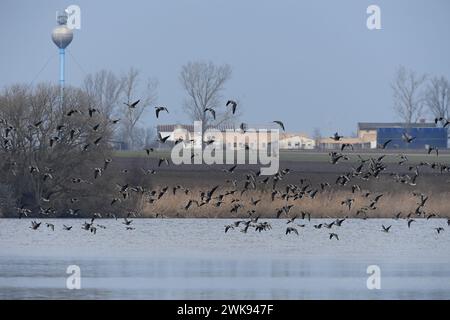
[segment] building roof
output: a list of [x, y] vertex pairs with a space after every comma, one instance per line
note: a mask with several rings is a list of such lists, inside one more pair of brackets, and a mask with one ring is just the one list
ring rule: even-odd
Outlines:
[[324, 144], [345, 144], [343, 143], [352, 144], [358, 144], [369, 143], [369, 141], [366, 141], [359, 138], [342, 138], [338, 141], [335, 140], [331, 138], [323, 138], [319, 140], [319, 143]]
[[[184, 129], [188, 131], [189, 132], [194, 132], [194, 125], [178, 124], [167, 124], [165, 125], [157, 125], [157, 131], [160, 132], [172, 132], [176, 130], [177, 129]], [[221, 131], [229, 130], [233, 130], [235, 129], [234, 125], [221, 125], [219, 126], [208, 126], [207, 129], [213, 129], [211, 128], [217, 129]]]
[[[172, 132], [177, 129], [184, 129], [190, 132], [194, 132], [194, 125], [178, 124], [165, 124], [161, 125], [157, 125], [157, 132]], [[277, 129], [278, 126], [270, 123], [268, 124], [245, 124], [247, 128], [257, 130], [264, 130]], [[233, 130], [240, 130], [240, 127], [238, 125], [230, 124], [223, 124], [218, 126], [211, 125], [206, 127], [206, 129], [216, 129], [220, 131]]]
[[290, 138], [297, 137], [313, 140], [306, 135], [308, 134], [300, 133], [280, 133], [279, 135], [279, 139], [282, 140]]
[[390, 123], [389, 122], [385, 123], [360, 122], [358, 124], [358, 130], [375, 130], [379, 128], [433, 128], [437, 126], [434, 122], [428, 123], [424, 122], [414, 123], [407, 124], [409, 123], [394, 122]]

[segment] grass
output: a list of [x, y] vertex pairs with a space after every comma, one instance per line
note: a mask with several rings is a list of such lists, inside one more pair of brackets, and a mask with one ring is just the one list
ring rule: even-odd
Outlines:
[[[331, 187], [324, 192], [320, 192], [314, 200], [308, 198], [286, 201], [278, 198], [272, 201], [269, 186], [263, 190], [245, 192], [241, 197], [240, 193], [226, 197], [224, 204], [219, 207], [215, 206], [216, 201], [198, 208], [194, 206], [188, 211], [183, 208], [190, 199], [198, 199], [198, 195], [217, 185], [221, 186], [218, 193], [233, 189], [229, 183], [224, 183], [228, 179], [237, 179], [239, 183], [238, 191], [242, 190], [248, 168], [238, 168], [234, 174], [230, 175], [212, 166], [210, 170], [195, 170], [191, 167], [172, 169], [172, 167], [163, 167], [150, 177], [152, 190], [159, 190], [166, 186], [170, 187], [169, 192], [160, 200], [152, 204], [146, 201], [141, 212], [144, 217], [153, 217], [157, 214], [169, 217], [186, 217], [227, 218], [248, 217], [247, 211], [255, 209], [255, 214], [265, 218], [275, 218], [277, 210], [287, 204], [295, 204], [289, 216], [301, 215], [301, 211], [310, 212], [313, 217], [364, 217], [356, 214], [358, 209], [369, 204], [370, 199], [362, 197], [360, 192], [353, 194], [350, 186], [356, 182], [363, 190], [372, 192], [371, 198], [378, 194], [384, 193], [375, 210], [367, 212], [367, 217], [378, 218], [394, 217], [400, 211], [403, 217], [414, 211], [417, 206], [417, 199], [412, 195], [413, 191], [427, 194], [430, 198], [425, 207], [426, 213], [435, 213], [442, 217], [450, 217], [448, 205], [450, 175], [448, 173], [440, 174], [434, 171], [424, 169], [415, 187], [397, 183], [386, 173], [379, 178], [366, 181], [355, 179], [346, 187], [335, 186], [335, 182], [338, 175], [348, 169], [345, 163], [358, 161], [357, 153], [365, 159], [371, 157], [376, 158], [382, 155], [379, 150], [366, 150], [359, 152], [346, 152], [350, 159], [341, 163], [345, 165], [330, 165], [328, 152], [306, 151], [280, 151], [280, 161], [292, 162], [282, 165], [292, 169], [276, 187], [283, 192], [288, 184], [298, 184], [301, 179], [307, 179], [313, 188], [317, 188], [321, 182], [329, 182]], [[170, 150], [158, 150], [147, 155], [145, 151], [123, 152], [116, 152], [117, 166], [132, 166], [139, 167], [149, 165], [155, 166], [159, 157], [170, 158]], [[450, 163], [450, 153], [445, 151], [437, 157], [433, 154], [429, 155], [424, 152], [413, 151], [405, 152], [409, 160], [407, 164], [401, 167], [394, 164], [399, 161], [399, 151], [386, 151], [385, 163], [392, 163], [391, 168], [401, 169], [408, 173], [407, 166], [422, 162], [433, 162]], [[244, 207], [237, 213], [230, 212], [232, 198], [239, 198]], [[191, 192], [187, 195], [181, 192], [173, 195], [170, 188], [179, 185], [189, 188]], [[351, 211], [340, 203], [348, 198], [355, 198]], [[257, 206], [251, 206], [251, 198], [262, 200]], [[146, 164], [147, 157], [153, 160]]]

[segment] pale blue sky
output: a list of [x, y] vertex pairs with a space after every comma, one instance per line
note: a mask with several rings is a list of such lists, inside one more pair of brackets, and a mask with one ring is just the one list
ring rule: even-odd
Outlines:
[[[67, 84], [79, 85], [85, 74], [104, 68], [120, 73], [133, 66], [141, 70], [143, 76], [153, 76], [159, 79], [159, 103], [167, 105], [172, 112], [158, 123], [188, 122], [181, 110], [183, 94], [178, 78], [181, 66], [189, 60], [211, 60], [216, 63], [229, 63], [233, 69], [233, 77], [227, 86], [226, 98], [239, 98], [244, 112], [241, 120], [250, 123], [262, 123], [277, 119], [284, 121], [288, 131], [312, 132], [314, 127], [321, 127], [324, 135], [338, 130], [346, 135], [355, 132], [357, 121], [388, 121], [397, 120], [392, 110], [392, 96], [390, 85], [396, 67], [401, 64], [421, 72], [450, 76], [450, 0], [401, 0], [389, 1], [373, 0], [311, 1], [287, 0], [209, 0], [107, 1], [91, 0], [49, 1], [0, 0], [0, 87], [14, 83], [30, 83], [49, 58], [54, 57], [36, 81], [58, 81], [57, 49], [51, 40], [50, 33], [55, 24], [55, 12], [73, 4], [80, 5], [82, 12], [82, 29], [76, 32], [69, 49], [84, 71], [79, 68], [69, 54], [67, 61]], [[371, 3], [381, 6], [382, 30], [370, 31], [366, 28], [366, 9]], [[153, 127], [156, 123], [151, 113], [146, 118], [146, 124]]]

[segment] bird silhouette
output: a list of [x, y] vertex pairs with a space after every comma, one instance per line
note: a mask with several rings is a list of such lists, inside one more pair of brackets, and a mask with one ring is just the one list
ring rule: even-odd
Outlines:
[[169, 113], [168, 109], [164, 106], [160, 106], [158, 107], [154, 107], [155, 109], [155, 113], [157, 118], [159, 118], [159, 116], [160, 112], [164, 111], [168, 113]]
[[287, 227], [285, 233], [287, 235], [291, 233], [293, 233], [297, 235], [298, 236], [299, 234], [297, 229], [293, 227]]
[[137, 100], [131, 103], [127, 102], [124, 102], [124, 104], [128, 106], [131, 109], [135, 109], [139, 103], [141, 101], [139, 100], [141, 99]]
[[338, 132], [335, 132], [333, 136], [329, 137], [335, 141], [339, 141], [344, 137], [340, 135], [339, 136]]
[[329, 239], [331, 240], [333, 237], [337, 240], [339, 240], [339, 236], [335, 233], [329, 233]]
[[42, 222], [37, 223], [37, 222], [33, 220], [32, 222], [31, 220], [31, 225], [30, 227], [32, 230], [36, 230], [40, 227], [41, 223]]
[[216, 118], [216, 111], [212, 108], [205, 108], [204, 110], [204, 114], [205, 113], [209, 111], [213, 117], [214, 121]]
[[406, 132], [405, 131], [402, 135], [402, 140], [409, 144], [417, 138], [412, 136]]
[[231, 107], [232, 113], [232, 114], [236, 114], [235, 113], [237, 107], [237, 103], [236, 102], [232, 100], [228, 100], [226, 104], [227, 107]]
[[274, 121], [273, 122], [273, 123], [278, 124], [283, 131], [285, 131], [285, 127], [283, 123], [284, 122], [278, 121], [280, 120], [276, 120]]

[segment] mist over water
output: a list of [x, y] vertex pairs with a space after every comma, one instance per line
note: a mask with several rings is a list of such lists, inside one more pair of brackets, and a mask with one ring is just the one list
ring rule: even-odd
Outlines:
[[[269, 220], [272, 230], [259, 233], [251, 229], [245, 234], [236, 229], [224, 234], [224, 226], [233, 220], [183, 219], [137, 219], [132, 223], [137, 230], [127, 230], [120, 220], [98, 220], [107, 229], [98, 229], [96, 236], [81, 229], [82, 219], [45, 220], [37, 231], [29, 229], [30, 220], [2, 219], [0, 225], [0, 298], [105, 299], [309, 299], [317, 298], [332, 299], [450, 299], [450, 239], [447, 230], [438, 235], [433, 228], [446, 225], [446, 219], [417, 220], [409, 230], [405, 220], [378, 219], [368, 220], [347, 219], [340, 227], [316, 230], [313, 225], [327, 220], [312, 220], [303, 228], [298, 227], [300, 235], [285, 235], [286, 220]], [[66, 270], [69, 265], [78, 265], [81, 270], [81, 290], [66, 289]], [[381, 290], [369, 290], [366, 285], [368, 265], [379, 265], [381, 272]], [[390, 234], [381, 231], [381, 224], [392, 225]], [[55, 232], [45, 227], [45, 222], [55, 223]], [[329, 232], [336, 232], [341, 240], [329, 239]], [[74, 226], [71, 231], [62, 230], [62, 224]]]

